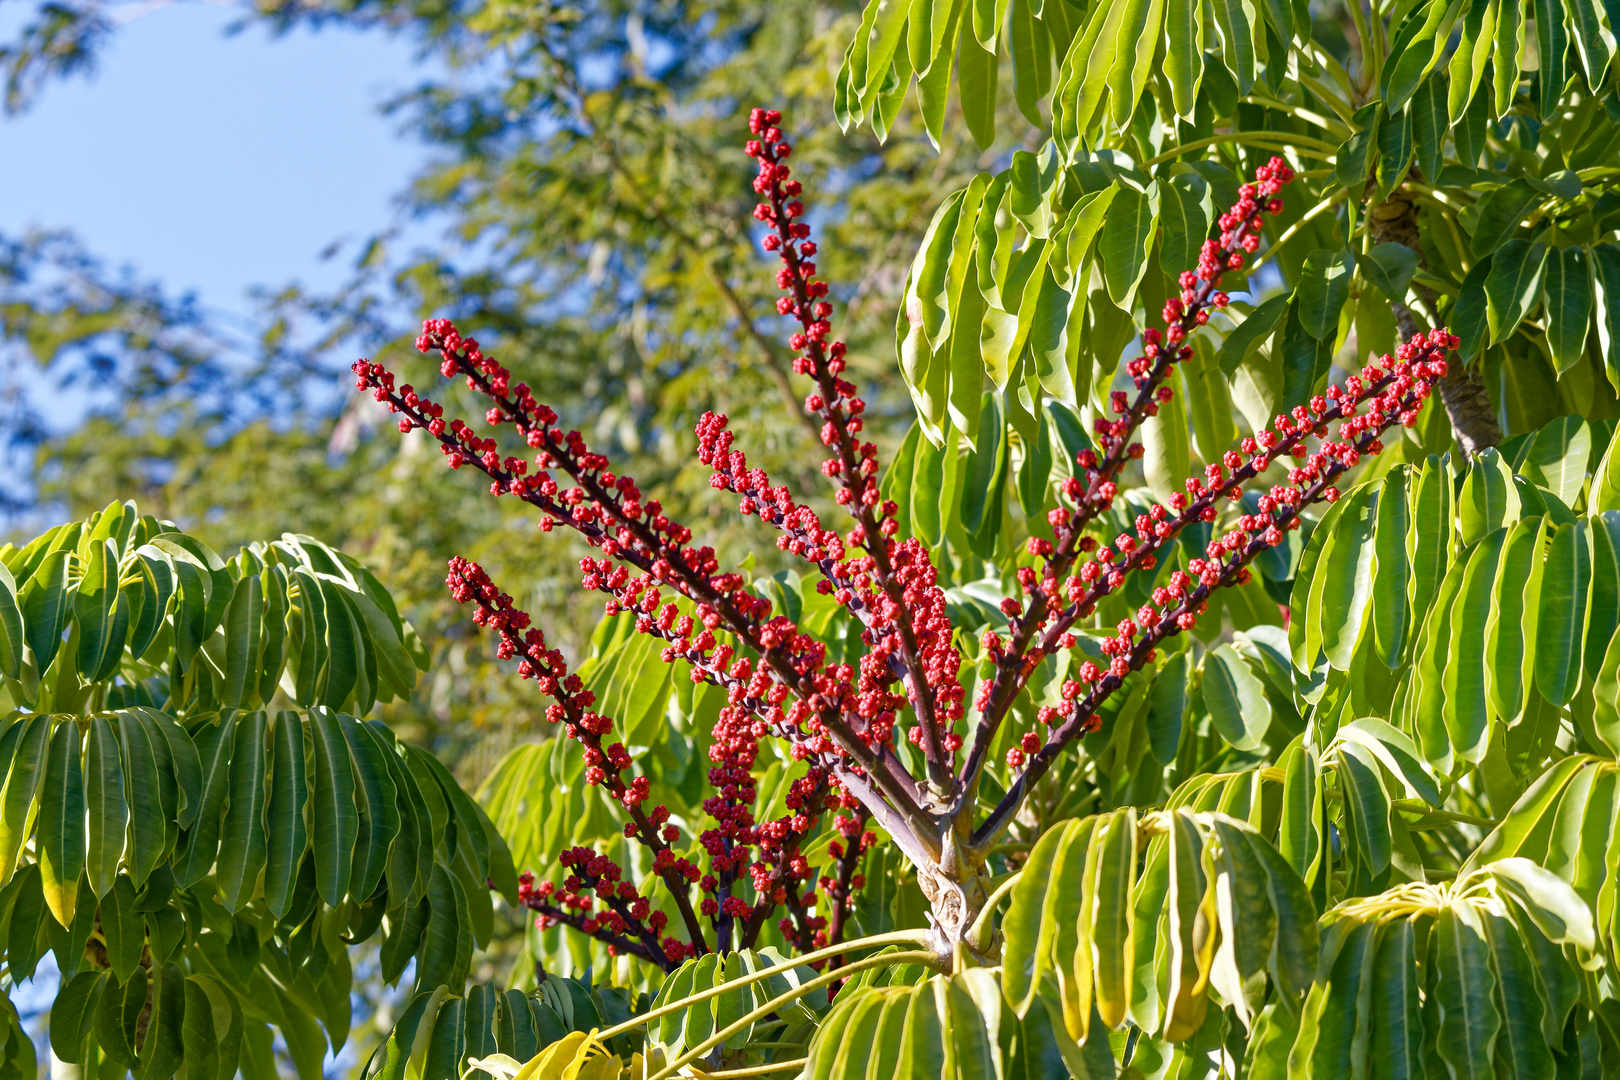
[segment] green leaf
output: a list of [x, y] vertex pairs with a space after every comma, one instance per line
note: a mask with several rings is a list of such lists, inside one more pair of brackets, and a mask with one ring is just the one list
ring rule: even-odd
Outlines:
[[1395, 1080], [1418, 1080], [1426, 1075], [1423, 1059], [1424, 1034], [1419, 999], [1419, 969], [1413, 920], [1403, 919], [1388, 923], [1379, 929], [1371, 974], [1376, 991], [1369, 996], [1374, 1015], [1369, 1024], [1371, 1033], [1370, 1060], [1377, 1075]]
[[1493, 446], [1483, 451], [1470, 467], [1458, 503], [1458, 516], [1461, 542], [1465, 548], [1478, 543], [1483, 537], [1517, 518], [1520, 509], [1518, 497], [1513, 486], [1511, 468]]
[[268, 843], [263, 820], [267, 790], [266, 717], [261, 711], [242, 715], [237, 721], [230, 758], [228, 802], [221, 830], [216, 877], [225, 909], [234, 913], [255, 897], [260, 873], [265, 866]]
[[1272, 709], [1262, 684], [1235, 649], [1225, 643], [1208, 652], [1204, 664], [1203, 694], [1212, 722], [1222, 738], [1236, 750], [1244, 753], [1258, 749], [1272, 719]]
[[314, 778], [310, 817], [317, 889], [328, 906], [336, 907], [348, 891], [359, 825], [355, 799], [355, 778], [348, 747], [337, 718], [327, 710], [318, 709], [311, 712], [314, 753]]
[[1520, 932], [1509, 919], [1486, 911], [1479, 914], [1489, 942], [1498, 994], [1495, 1003], [1502, 1021], [1493, 1056], [1511, 1069], [1516, 1076], [1553, 1076], [1554, 1062], [1542, 1030], [1542, 1008], [1535, 989], [1536, 975]]
[[[1159, 402], [1157, 414], [1146, 419], [1139, 429], [1143, 451], [1142, 464], [1148, 487], [1161, 502], [1167, 503], [1180, 490], [1190, 469], [1189, 425], [1185, 410], [1186, 394], [1179, 385], [1170, 400]], [[1172, 371], [1172, 384], [1180, 382]]]
[[1553, 117], [1555, 104], [1561, 95], [1567, 79], [1566, 55], [1569, 41], [1563, 5], [1552, 0], [1533, 0], [1534, 21], [1536, 29], [1536, 53], [1539, 65], [1537, 84], [1537, 111], [1543, 117]]
[[22, 612], [17, 603], [17, 586], [11, 572], [0, 563], [0, 676], [16, 680], [20, 676], [25, 640]]
[[[264, 895], [269, 910], [278, 920], [288, 912], [299, 865], [307, 845], [305, 807], [308, 797], [303, 727], [297, 714], [289, 711], [280, 711], [270, 732], [272, 746], [269, 799], [265, 811], [265, 830], [268, 837], [264, 879]], [[232, 796], [237, 793], [233, 783]]]
[[1379, 775], [1377, 760], [1361, 743], [1347, 742], [1340, 745], [1338, 762], [1346, 809], [1346, 822], [1354, 839], [1355, 851], [1369, 879], [1376, 879], [1389, 867], [1391, 856], [1391, 836], [1389, 822], [1390, 801]]
[[1281, 855], [1296, 875], [1307, 880], [1311, 878], [1320, 847], [1320, 840], [1315, 818], [1320, 795], [1320, 783], [1315, 755], [1297, 740], [1284, 753], [1278, 764], [1284, 774], [1284, 788], [1277, 845]]
[[86, 842], [85, 789], [82, 775], [80, 733], [77, 722], [70, 719], [59, 724], [51, 740], [38, 814], [34, 848], [41, 868], [44, 897], [57, 922], [66, 928], [73, 925], [79, 885], [85, 862]]
[[174, 863], [177, 882], [183, 889], [198, 880], [212, 868], [217, 853], [221, 827], [221, 814], [229, 787], [230, 759], [235, 728], [235, 713], [227, 710], [218, 720], [200, 725], [194, 737], [193, 752], [198, 758], [196, 792], [193, 798], [194, 818], [188, 831], [181, 838]]
[[1611, 386], [1620, 387], [1620, 248], [1612, 244], [1601, 244], [1589, 249], [1595, 289], [1595, 302], [1597, 313], [1597, 340]]
[[118, 875], [107, 895], [103, 897], [100, 909], [100, 923], [104, 936], [111, 971], [116, 982], [122, 986], [138, 967], [145, 941], [145, 926], [143, 917], [136, 907], [136, 890], [126, 875]]
[[85, 1057], [86, 1043], [93, 1029], [94, 1017], [98, 1008], [101, 996], [108, 984], [108, 975], [104, 972], [85, 970], [64, 982], [50, 1010], [50, 1045], [55, 1057], [70, 1064], [83, 1064]]
[[1592, 448], [1591, 429], [1581, 416], [1570, 415], [1558, 419], [1544, 426], [1534, 433], [1526, 446], [1523, 458], [1516, 468], [1520, 475], [1551, 492], [1566, 506], [1574, 504], [1584, 485]]
[[400, 832], [401, 818], [397, 800], [397, 789], [380, 748], [363, 727], [351, 717], [339, 716], [338, 722], [347, 747], [361, 800], [349, 892], [355, 898], [369, 898], [376, 889], [387, 867], [390, 848]]
[[173, 1075], [180, 1065], [184, 1052], [183, 1025], [186, 981], [183, 971], [175, 963], [165, 963], [158, 970], [154, 981], [150, 1013], [139, 1055], [137, 1075], [155, 1080]]
[[999, 518], [991, 523], [990, 512], [997, 510], [1000, 494], [996, 484], [1005, 484], [1006, 432], [998, 398], [987, 391], [981, 402], [979, 427], [975, 450], [968, 454], [962, 479], [959, 520], [970, 537], [986, 530], [999, 531]]
[[1167, 0], [1164, 33], [1166, 48], [1164, 70], [1170, 82], [1173, 107], [1177, 115], [1189, 120], [1193, 117], [1198, 91], [1202, 80], [1205, 43], [1204, 23], [1197, 0]]
[[148, 979], [146, 969], [137, 967], [131, 977], [120, 987], [109, 987], [102, 995], [96, 1017], [95, 1040], [104, 1055], [128, 1069], [134, 1069], [137, 1065], [135, 1041], [137, 1019], [146, 1006]]
[[890, 69], [903, 34], [910, 5], [908, 0], [872, 0], [875, 16], [869, 11], [863, 22], [863, 31], [867, 34], [865, 74], [857, 91], [863, 106], [870, 109], [875, 95], [880, 89]]
[[1329, 940], [1324, 946], [1317, 979], [1302, 1010], [1300, 1034], [1290, 1058], [1290, 1072], [1300, 1066], [1303, 1076], [1353, 1076], [1352, 1060], [1365, 1050], [1365, 1033], [1358, 1006], [1373, 977], [1375, 925], [1345, 921], [1338, 923], [1329, 932]]
[[1549, 251], [1545, 265], [1545, 293], [1548, 347], [1560, 376], [1571, 368], [1583, 357], [1592, 312], [1593, 298], [1584, 249], [1577, 247]]
[[131, 711], [120, 714], [117, 730], [121, 751], [126, 797], [130, 806], [145, 810], [130, 815], [126, 854], [126, 865], [135, 886], [141, 887], [167, 854], [168, 839], [165, 819], [162, 813], [164, 778], [160, 773], [158, 747], [154, 745], [152, 735]]
[[79, 670], [91, 681], [99, 681], [111, 673], [102, 674], [110, 658], [113, 668], [122, 654], [128, 619], [126, 610], [119, 619], [113, 616], [118, 593], [118, 552], [116, 541], [106, 540], [90, 543], [83, 573], [73, 597], [73, 616], [78, 625], [79, 640], [77, 661]]
[[1442, 143], [1450, 125], [1447, 113], [1447, 89], [1443, 78], [1436, 76], [1424, 80], [1413, 95], [1407, 110], [1411, 120], [1416, 163], [1423, 177], [1430, 182], [1436, 182], [1442, 167]]
[[995, 142], [995, 128], [997, 77], [997, 60], [994, 53], [983, 48], [972, 33], [962, 33], [958, 63], [958, 92], [963, 118], [974, 140], [981, 149], [987, 149]]
[[1324, 577], [1319, 600], [1313, 589], [1313, 603], [1307, 617], [1320, 627], [1322, 646], [1331, 665], [1342, 670], [1348, 669], [1361, 637], [1374, 587], [1375, 530], [1379, 493], [1376, 485], [1361, 485], [1341, 500], [1343, 504], [1320, 556], [1319, 571]]
[[1460, 340], [1456, 355], [1465, 362], [1472, 361], [1479, 353], [1482, 346], [1487, 343], [1487, 333], [1489, 328], [1488, 305], [1485, 283], [1493, 268], [1493, 258], [1487, 256], [1475, 263], [1463, 280], [1458, 301], [1452, 309], [1451, 328]]
[[1517, 717], [1524, 708], [1534, 669], [1542, 576], [1542, 535], [1547, 523], [1542, 518], [1528, 518], [1514, 526], [1503, 545], [1497, 576], [1493, 589], [1494, 600], [1486, 627], [1484, 667], [1488, 700], [1498, 716], [1509, 719]]
[[57, 549], [49, 553], [19, 592], [19, 605], [25, 628], [24, 639], [34, 655], [37, 670], [42, 674], [48, 670], [60, 646], [69, 611], [69, 598], [67, 592], [69, 550]]
[[1555, 531], [1547, 556], [1542, 583], [1535, 660], [1535, 683], [1545, 699], [1553, 705], [1564, 705], [1572, 698], [1579, 684], [1588, 592], [1591, 578], [1591, 554], [1586, 522], [1565, 523]]
[[1413, 575], [1407, 548], [1407, 538], [1412, 526], [1412, 509], [1408, 499], [1409, 470], [1397, 468], [1388, 475], [1378, 495], [1373, 540], [1373, 560], [1370, 567], [1372, 624], [1374, 647], [1378, 658], [1393, 671], [1401, 666], [1412, 620], [1408, 604], [1408, 594]]
[[1490, 192], [1480, 201], [1478, 218], [1471, 238], [1471, 250], [1475, 259], [1482, 259], [1501, 249], [1510, 240], [1529, 211], [1540, 203], [1542, 196], [1523, 180], [1518, 178]]
[[109, 722], [100, 715], [90, 719], [85, 746], [85, 767], [88, 854], [86, 868], [90, 885], [97, 898], [105, 897], [112, 887], [125, 847], [129, 813], [117, 739]]
[[[1449, 63], [1450, 76], [1447, 97], [1447, 126], [1453, 126], [1463, 119], [1466, 111], [1475, 97], [1492, 52], [1499, 5], [1488, 0], [1472, 0], [1463, 21], [1457, 47]], [[1470, 158], [1465, 151], [1459, 154], [1465, 164], [1472, 165], [1477, 161], [1477, 155]]]
[[460, 920], [459, 888], [441, 864], [435, 863], [428, 891], [430, 912], [417, 963], [417, 987], [424, 989], [450, 984], [452, 976], [459, 962]]
[[1391, 242], [1385, 242], [1375, 246], [1356, 262], [1364, 278], [1378, 288], [1389, 301], [1404, 302], [1411, 279], [1417, 268], [1419, 260], [1418, 253], [1402, 244]]
[[1194, 171], [1170, 176], [1161, 193], [1160, 220], [1161, 231], [1159, 257], [1160, 266], [1167, 274], [1176, 275], [1198, 263], [1201, 248], [1211, 226], [1210, 209], [1212, 205], [1208, 182]]
[[1096, 852], [1094, 899], [1090, 914], [1089, 942], [1082, 938], [1079, 948], [1091, 950], [1091, 968], [1095, 984], [1093, 1003], [1099, 1017], [1108, 1028], [1116, 1028], [1124, 1021], [1130, 993], [1130, 977], [1134, 966], [1135, 934], [1131, 889], [1134, 882], [1138, 850], [1135, 811], [1127, 806], [1104, 820], [1093, 837], [1092, 846]]
[[1403, 108], [1394, 99], [1385, 103], [1388, 107], [1379, 122], [1376, 139], [1378, 158], [1374, 169], [1378, 201], [1386, 199], [1407, 177], [1415, 149], [1412, 116], [1411, 111]]
[[1097, 242], [1109, 298], [1122, 309], [1129, 310], [1138, 287], [1147, 269], [1154, 232], [1159, 219], [1161, 201], [1158, 184], [1153, 182], [1145, 192], [1123, 185], [1114, 197]]
[[264, 609], [261, 580], [255, 575], [248, 575], [237, 581], [232, 601], [224, 619], [225, 644], [225, 680], [219, 696], [221, 705], [230, 708], [241, 707], [245, 695], [257, 691], [260, 638]]
[[1488, 620], [1492, 607], [1492, 592], [1507, 530], [1498, 529], [1478, 543], [1468, 561], [1457, 597], [1450, 611], [1451, 632], [1454, 643], [1444, 669], [1443, 684], [1445, 695], [1443, 715], [1452, 745], [1463, 758], [1476, 764], [1484, 759], [1489, 738], [1490, 714], [1486, 690], [1485, 653], [1476, 645], [1486, 637]]
[[1487, 302], [1487, 320], [1490, 330], [1490, 343], [1495, 344], [1509, 337], [1540, 301], [1543, 277], [1549, 251], [1546, 244], [1515, 239], [1507, 241], [1496, 250], [1484, 286]]
[[1190, 672], [1191, 658], [1187, 652], [1178, 652], [1167, 658], [1160, 669], [1149, 693], [1149, 709], [1146, 722], [1150, 748], [1155, 760], [1163, 766], [1173, 762], [1180, 744], [1187, 697], [1187, 685]]
[[1169, 872], [1168, 915], [1168, 980], [1166, 984], [1164, 1038], [1180, 1040], [1201, 1028], [1208, 1006], [1206, 991], [1215, 940], [1209, 928], [1216, 912], [1205, 867], [1203, 838], [1192, 814], [1184, 807], [1170, 812], [1168, 855]]
[[[0, 883], [8, 882], [17, 866], [18, 855], [33, 823], [36, 796], [43, 776], [51, 722], [48, 716], [37, 714], [20, 719], [13, 728], [17, 734], [3, 789], [0, 793]], [[0, 749], [0, 761], [4, 760], [3, 749]]]
[[1225, 338], [1217, 356], [1221, 371], [1229, 376], [1235, 372], [1266, 337], [1272, 334], [1289, 308], [1290, 298], [1286, 295], [1277, 295], [1263, 302], [1249, 313]]
[[1255, 40], [1260, 31], [1252, 23], [1253, 7], [1238, 0], [1213, 0], [1213, 9], [1222, 44], [1221, 57], [1225, 66], [1237, 83], [1238, 95], [1243, 98], [1248, 95], [1254, 83], [1256, 64]]
[[1454, 1077], [1484, 1080], [1494, 1075], [1491, 1063], [1491, 1046], [1500, 1026], [1500, 1017], [1492, 1001], [1496, 979], [1491, 969], [1482, 927], [1472, 905], [1457, 904], [1442, 910], [1438, 917], [1435, 950], [1437, 976], [1434, 993], [1438, 1003], [1440, 1022], [1435, 1047]]
[[1336, 252], [1318, 249], [1307, 256], [1296, 295], [1300, 320], [1307, 333], [1319, 341], [1332, 340], [1337, 332], [1341, 311], [1349, 296], [1349, 288], [1356, 261], [1351, 251], [1346, 248]]

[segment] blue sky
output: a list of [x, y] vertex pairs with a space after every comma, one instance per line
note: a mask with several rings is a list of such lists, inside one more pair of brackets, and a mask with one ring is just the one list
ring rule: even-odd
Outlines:
[[258, 27], [228, 36], [233, 11], [204, 3], [174, 3], [140, 16], [117, 30], [92, 77], [52, 82], [28, 114], [0, 120], [0, 230], [14, 233], [33, 226], [76, 231], [89, 250], [178, 292], [193, 290], [208, 308], [239, 315], [249, 312], [248, 288], [297, 281], [316, 287], [335, 285], [344, 275], [345, 258], [323, 261], [320, 253], [335, 240], [357, 241], [390, 224], [393, 198], [425, 158], [425, 151], [377, 111], [380, 103], [423, 78], [409, 41], [377, 32], [299, 30], [277, 39]]

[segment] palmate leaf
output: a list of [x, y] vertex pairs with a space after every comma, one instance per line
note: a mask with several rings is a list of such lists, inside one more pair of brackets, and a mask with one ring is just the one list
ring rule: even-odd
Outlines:
[[[1093, 1026], [1116, 1027], [1128, 1015], [1177, 1042], [1200, 1030], [1211, 984], [1235, 993], [1257, 975], [1266, 974], [1285, 992], [1305, 989], [1289, 950], [1314, 954], [1315, 912], [1304, 883], [1249, 823], [1217, 811], [1195, 811], [1185, 806], [1137, 821], [1133, 810], [1062, 825], [1045, 834], [1030, 854], [1031, 877], [1020, 877], [1004, 919], [1003, 984], [1015, 1014], [1028, 1018], [1043, 980], [1056, 976], [1064, 1031], [1078, 1043], [1094, 1043]], [[1132, 974], [1144, 963], [1159, 976], [1145, 980]], [[1168, 996], [1161, 1005], [1151, 988], [1168, 986]], [[1274, 949], [1280, 932], [1299, 937]], [[1145, 889], [1156, 899], [1144, 909], [1140, 904]], [[1138, 861], [1138, 844], [1147, 855]]]
[[[329, 1051], [343, 1046], [350, 1026], [351, 943], [382, 937], [394, 982], [414, 956], [422, 990], [464, 984], [475, 939], [487, 941], [492, 917], [486, 879], [515, 901], [516, 873], [495, 827], [438, 763], [400, 744], [386, 727], [334, 711], [410, 693], [425, 656], [383, 587], [351, 558], [300, 535], [249, 548], [228, 562], [173, 527], [117, 503], [84, 522], [54, 530], [24, 549], [4, 548], [0, 604], [0, 675], [8, 709], [0, 721], [0, 936], [13, 977], [26, 978], [50, 948], [64, 977], [51, 1019], [53, 1047], [65, 1062], [109, 1060], [149, 1077], [274, 1076], [276, 1031], [302, 1078], [315, 1080]], [[268, 716], [258, 708], [279, 687], [310, 708]], [[0, 1072], [9, 1075], [25, 1055], [0, 1032]]]

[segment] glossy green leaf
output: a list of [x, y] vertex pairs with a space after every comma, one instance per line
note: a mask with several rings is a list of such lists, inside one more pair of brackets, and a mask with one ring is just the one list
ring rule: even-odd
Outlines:
[[[264, 895], [270, 911], [279, 919], [287, 913], [298, 868], [307, 845], [305, 809], [309, 796], [302, 722], [296, 713], [284, 711], [278, 713], [270, 733], [272, 743], [268, 800], [265, 810], [265, 831], [268, 839], [264, 878]], [[232, 795], [237, 793], [233, 782]]]
[[78, 890], [85, 862], [86, 842], [85, 791], [81, 759], [80, 731], [76, 721], [66, 720], [58, 725], [51, 739], [39, 805], [34, 844], [42, 875], [42, 886], [46, 903], [59, 924], [73, 926]]
[[1408, 594], [1413, 572], [1407, 549], [1407, 538], [1412, 526], [1412, 507], [1408, 499], [1409, 472], [1403, 468], [1391, 472], [1378, 493], [1372, 543], [1373, 558], [1369, 570], [1373, 641], [1377, 657], [1391, 670], [1399, 667], [1404, 654], [1412, 619], [1409, 609]]
[[1203, 695], [1215, 728], [1226, 742], [1239, 752], [1248, 752], [1258, 748], [1272, 720], [1272, 710], [1263, 685], [1239, 654], [1230, 645], [1221, 645], [1207, 654], [1204, 665]]
[[1484, 1080], [1494, 1075], [1491, 1063], [1491, 1047], [1502, 1021], [1492, 1000], [1496, 979], [1492, 971], [1482, 925], [1471, 906], [1459, 904], [1441, 911], [1436, 921], [1436, 980], [1434, 993], [1438, 1003], [1440, 1022], [1435, 1049], [1455, 1077]]
[[1109, 297], [1119, 307], [1128, 308], [1146, 271], [1154, 233], [1159, 220], [1161, 199], [1158, 184], [1151, 184], [1145, 192], [1128, 186], [1122, 187], [1114, 198], [1102, 228], [1098, 243], [1098, 250]]
[[1560, 375], [1574, 366], [1583, 356], [1593, 305], [1593, 298], [1584, 249], [1577, 246], [1548, 252], [1545, 265], [1545, 301], [1547, 321], [1546, 331], [1548, 347]]
[[1459, 498], [1458, 515], [1461, 543], [1465, 548], [1473, 546], [1490, 533], [1515, 520], [1519, 512], [1519, 500], [1513, 484], [1511, 467], [1493, 446], [1483, 451], [1470, 467]]
[[30, 832], [37, 793], [44, 774], [46, 753], [51, 732], [51, 717], [37, 714], [20, 719], [11, 730], [16, 732], [14, 743], [8, 730], [6, 742], [0, 744], [0, 762], [4, 761], [3, 749], [9, 746], [12, 750], [3, 789], [0, 793], [0, 883], [10, 880], [15, 869], [20, 851]]
[[221, 833], [221, 815], [230, 786], [230, 765], [236, 722], [235, 712], [227, 711], [217, 721], [205, 724], [195, 733], [195, 751], [198, 757], [198, 780], [194, 821], [177, 848], [174, 869], [178, 883], [184, 888], [205, 875], [214, 863]]
[[355, 799], [355, 777], [348, 746], [336, 717], [326, 709], [312, 710], [310, 728], [313, 736], [314, 770], [310, 807], [310, 821], [317, 887], [324, 901], [335, 908], [348, 891], [359, 825]]
[[1368, 998], [1375, 1014], [1369, 1025], [1371, 1033], [1369, 1060], [1376, 1075], [1394, 1080], [1418, 1080], [1426, 1075], [1423, 1058], [1424, 1033], [1420, 1010], [1418, 958], [1413, 920], [1404, 919], [1388, 923], [1378, 931], [1371, 975], [1376, 991]]
[[1391, 242], [1385, 242], [1374, 246], [1363, 256], [1355, 260], [1355, 264], [1365, 278], [1380, 290], [1388, 301], [1404, 302], [1410, 282], [1418, 266], [1419, 258], [1416, 252], [1402, 244]]
[[1308, 333], [1318, 341], [1331, 340], [1337, 332], [1341, 311], [1349, 296], [1349, 289], [1355, 266], [1354, 255], [1346, 248], [1336, 252], [1320, 249], [1311, 252], [1306, 259], [1296, 294], [1300, 322]]
[[244, 714], [237, 721], [230, 758], [228, 802], [220, 834], [219, 860], [216, 874], [222, 902], [228, 911], [235, 912], [255, 896], [260, 873], [265, 867], [268, 846], [264, 818], [268, 786], [267, 782], [266, 719], [262, 712]]
[[24, 639], [34, 655], [37, 670], [42, 673], [48, 669], [62, 644], [62, 636], [70, 611], [68, 591], [68, 561], [70, 552], [59, 549], [49, 553], [30, 578], [22, 585], [18, 599], [25, 630]]
[[1526, 518], [1513, 527], [1503, 545], [1485, 633], [1484, 668], [1488, 701], [1498, 716], [1511, 719], [1523, 710], [1532, 679], [1539, 621], [1545, 521], [1539, 518]]
[[1089, 910], [1090, 929], [1078, 946], [1091, 952], [1089, 965], [1095, 985], [1093, 1004], [1099, 1018], [1110, 1029], [1123, 1023], [1130, 996], [1130, 980], [1136, 946], [1131, 889], [1135, 878], [1138, 847], [1135, 811], [1125, 807], [1106, 819], [1093, 836], [1092, 845], [1096, 852], [1094, 898]]
[[87, 856], [86, 869], [90, 886], [97, 897], [105, 897], [112, 886], [125, 848], [129, 814], [118, 742], [111, 725], [104, 717], [96, 716], [90, 720], [85, 743], [85, 796], [87, 816]]
[[167, 854], [168, 841], [165, 818], [161, 811], [166, 778], [160, 772], [159, 751], [150, 732], [136, 717], [127, 712], [120, 716], [117, 728], [124, 774], [125, 792], [129, 805], [147, 811], [130, 814], [126, 852], [126, 867], [138, 889]]
[[1520, 223], [1532, 208], [1539, 204], [1542, 196], [1525, 181], [1519, 178], [1490, 192], [1479, 202], [1479, 215], [1471, 239], [1472, 254], [1478, 260], [1501, 249], [1512, 238]]
[[1318, 626], [1322, 645], [1329, 661], [1335, 668], [1347, 669], [1367, 623], [1368, 607], [1374, 592], [1375, 531], [1380, 493], [1376, 485], [1362, 485], [1341, 498], [1342, 508], [1333, 523], [1331, 533], [1323, 549], [1318, 569], [1322, 576], [1322, 587], [1319, 598], [1313, 589], [1311, 609], [1307, 615], [1314, 627]]
[[1199, 3], [1195, 0], [1167, 0], [1164, 33], [1166, 49], [1164, 69], [1170, 83], [1172, 104], [1177, 115], [1188, 119], [1192, 118], [1204, 67], [1205, 31]]
[[1540, 301], [1544, 275], [1550, 249], [1544, 244], [1515, 239], [1506, 241], [1497, 248], [1492, 257], [1492, 266], [1484, 281], [1491, 344], [1507, 339]]
[[112, 974], [118, 984], [124, 984], [138, 967], [145, 941], [144, 919], [137, 909], [136, 890], [126, 875], [119, 875], [103, 900], [100, 909], [100, 921]]
[[1273, 333], [1289, 309], [1289, 297], [1280, 294], [1265, 301], [1251, 311], [1224, 340], [1218, 355], [1218, 362], [1223, 372], [1229, 376], [1235, 372], [1254, 351], [1266, 337]]
[[25, 643], [23, 616], [17, 600], [17, 587], [14, 577], [4, 565], [0, 565], [0, 676], [16, 680], [20, 675]]
[[1542, 583], [1535, 660], [1535, 683], [1545, 699], [1553, 705], [1567, 704], [1579, 685], [1587, 600], [1591, 575], [1591, 549], [1585, 521], [1561, 525], [1554, 533], [1547, 555]]
[[114, 615], [118, 596], [118, 553], [116, 541], [106, 540], [91, 543], [80, 580], [73, 596], [73, 617], [78, 626], [78, 669], [93, 681], [108, 677], [103, 671], [110, 661], [114, 666], [122, 653], [128, 621], [127, 610]]

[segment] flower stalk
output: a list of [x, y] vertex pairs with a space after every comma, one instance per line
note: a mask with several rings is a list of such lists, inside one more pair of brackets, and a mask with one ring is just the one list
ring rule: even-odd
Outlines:
[[[863, 878], [861, 861], [882, 828], [912, 863], [933, 908], [932, 948], [945, 956], [966, 939], [986, 901], [985, 862], [1031, 791], [1059, 756], [1098, 725], [1098, 709], [1173, 636], [1192, 629], [1216, 590], [1246, 584], [1251, 561], [1299, 526], [1304, 508], [1337, 499], [1339, 478], [1382, 448], [1381, 435], [1416, 418], [1458, 341], [1443, 329], [1422, 335], [1233, 448], [1111, 541], [1097, 535], [1096, 522], [1113, 507], [1124, 467], [1143, 453], [1134, 435], [1170, 398], [1173, 367], [1193, 355], [1189, 337], [1228, 301], [1219, 281], [1253, 255], [1293, 173], [1279, 158], [1258, 169], [1161, 312], [1164, 328], [1144, 331], [1141, 354], [1126, 365], [1136, 393], [1117, 392], [1049, 518], [1053, 539], [1032, 538], [1016, 576], [1022, 596], [1003, 600], [1009, 633], [986, 632], [982, 643], [996, 665], [973, 702], [971, 740], [959, 654], [932, 552], [919, 539], [900, 537], [896, 505], [879, 494], [877, 447], [863, 438], [866, 404], [846, 377], [845, 344], [831, 339], [832, 301], [813, 260], [817, 253], [777, 112], [756, 108], [749, 118], [764, 250], [779, 256], [777, 312], [795, 319], [793, 372], [811, 381], [804, 404], [830, 454], [820, 465], [848, 522], [833, 528], [747, 460], [723, 414], [706, 413], [697, 425], [697, 457], [711, 469], [710, 484], [777, 531], [776, 546], [814, 568], [817, 588], [859, 620], [863, 653], [855, 664], [829, 663], [825, 647], [755, 592], [629, 477], [617, 473], [524, 384], [445, 320], [429, 320], [416, 345], [489, 401], [486, 424], [511, 430], [534, 456], [513, 456], [376, 363], [356, 362], [357, 385], [397, 414], [400, 431], [428, 430], [453, 470], [468, 466], [488, 477], [492, 496], [514, 496], [538, 510], [539, 529], [573, 528], [598, 554], [580, 560], [581, 587], [604, 595], [604, 609], [660, 643], [660, 659], [725, 692], [710, 753], [708, 823], [691, 847], [650, 788], [580, 677], [478, 565], [454, 558], [446, 584], [500, 640], [496, 651], [552, 700], [545, 717], [581, 746], [587, 779], [625, 807], [624, 838], [647, 848], [685, 939], [606, 853], [576, 847], [559, 854], [562, 882], [523, 877], [522, 901], [546, 924], [560, 923], [666, 969], [705, 952], [752, 947], [773, 915], [785, 939], [806, 955], [841, 943]], [[1012, 783], [981, 820], [978, 792], [990, 747], [1042, 659], [1080, 646], [1079, 626], [1137, 570], [1150, 570], [1190, 524], [1216, 522], [1247, 485], [1286, 459], [1287, 475], [1228, 529], [1101, 642], [1103, 663], [1086, 658], [1005, 756]], [[762, 738], [781, 739], [805, 771], [793, 781], [783, 818], [756, 822], [754, 764]], [[819, 877], [802, 852], [829, 813], [839, 836]], [[903, 767], [897, 738], [920, 751], [921, 776]]]

